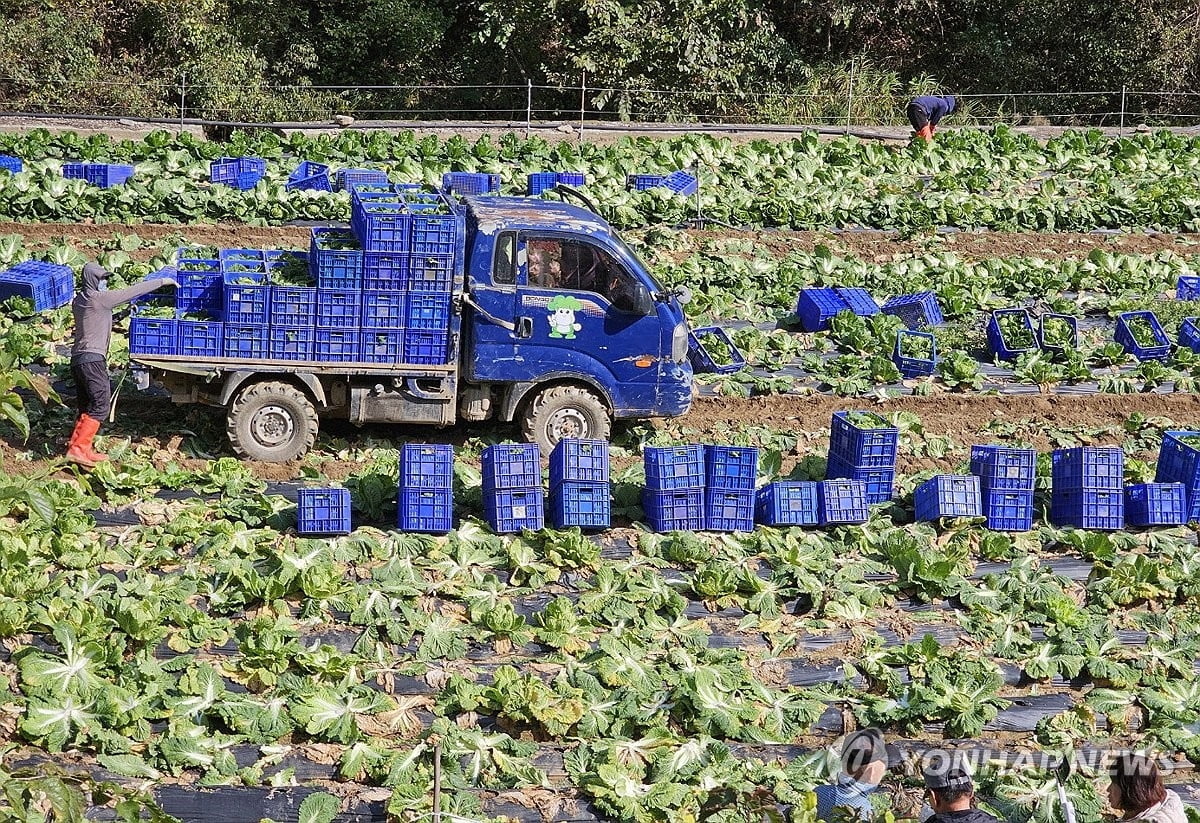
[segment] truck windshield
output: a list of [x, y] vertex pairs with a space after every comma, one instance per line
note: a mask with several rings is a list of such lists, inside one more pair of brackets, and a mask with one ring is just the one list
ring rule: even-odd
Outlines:
[[610, 235], [613, 242], [631, 260], [636, 261], [649, 280], [652, 290], [658, 292], [662, 292], [666, 291], [665, 287], [659, 282], [650, 269], [630, 247], [615, 232]]

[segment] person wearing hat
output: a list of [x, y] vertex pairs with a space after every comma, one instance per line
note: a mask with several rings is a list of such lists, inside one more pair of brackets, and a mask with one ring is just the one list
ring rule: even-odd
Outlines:
[[115, 308], [164, 286], [178, 285], [172, 277], [152, 278], [120, 290], [108, 291], [105, 285], [110, 273], [96, 263], [90, 262], [83, 267], [81, 288], [75, 295], [72, 305], [75, 326], [71, 360], [71, 370], [76, 388], [78, 414], [65, 456], [68, 461], [90, 468], [107, 459], [105, 455], [95, 452], [92, 443], [102, 423], [108, 417], [111, 408], [112, 390], [107, 361]]
[[926, 800], [931, 814], [922, 813], [920, 817], [922, 823], [1000, 823], [996, 817], [975, 807], [974, 783], [964, 763], [956, 759], [930, 763], [923, 773], [926, 790]]
[[844, 741], [841, 752], [842, 769], [835, 783], [818, 787], [814, 790], [817, 800], [817, 818], [823, 821], [834, 821], [836, 809], [847, 809], [855, 816], [865, 821], [871, 820], [875, 813], [870, 802], [870, 794], [876, 790], [886, 772], [888, 756], [882, 734], [876, 729], [871, 728], [852, 733]]
[[917, 96], [908, 105], [906, 114], [916, 133], [916, 137], [922, 139], [927, 142], [932, 141], [936, 128], [942, 117], [954, 111], [956, 107], [955, 97], [949, 95], [941, 96], [929, 96]]

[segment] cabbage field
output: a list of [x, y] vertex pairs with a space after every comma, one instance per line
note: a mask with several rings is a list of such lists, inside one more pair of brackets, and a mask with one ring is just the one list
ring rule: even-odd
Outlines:
[[[122, 387], [116, 419], [100, 441], [116, 460], [83, 474], [57, 460], [74, 416], [67, 381], [68, 308], [35, 315], [11, 301], [0, 322], [0, 753], [0, 820], [157, 819], [305, 822], [430, 819], [437, 766], [441, 811], [478, 821], [813, 821], [813, 789], [838, 769], [826, 747], [851, 729], [876, 724], [901, 752], [875, 801], [881, 819], [915, 817], [921, 803], [918, 759], [947, 747], [978, 753], [980, 798], [1009, 822], [1064, 823], [1053, 771], [1062, 756], [1081, 760], [1065, 787], [1081, 823], [1106, 815], [1098, 752], [1151, 747], [1187, 803], [1200, 803], [1200, 556], [1193, 527], [1096, 533], [1046, 524], [1051, 449], [1079, 445], [1122, 445], [1127, 483], [1151, 481], [1163, 430], [1200, 428], [1200, 355], [1175, 344], [1166, 359], [1138, 361], [1112, 339], [1121, 312], [1154, 310], [1172, 341], [1200, 305], [1177, 294], [1178, 278], [1200, 276], [1200, 139], [1163, 132], [1116, 139], [1075, 131], [1043, 143], [1002, 128], [949, 132], [932, 145], [882, 145], [851, 139], [735, 142], [700, 136], [581, 145], [508, 137], [477, 141], [346, 131], [327, 137], [236, 135], [227, 145], [159, 132], [133, 143], [39, 131], [0, 135], [0, 152], [22, 157], [26, 170], [0, 180], [0, 266], [35, 257], [75, 267], [97, 258], [121, 286], [165, 265], [178, 245], [306, 248], [305, 221], [347, 221], [347, 194], [285, 190], [285, 179], [300, 160], [387, 170], [393, 181], [437, 184], [446, 170], [499, 172], [505, 193], [522, 193], [529, 172], [583, 171], [585, 193], [665, 282], [689, 287], [692, 324], [729, 327], [749, 366], [731, 375], [702, 375], [693, 412], [677, 420], [618, 426], [612, 443], [614, 528], [600, 535], [550, 530], [498, 537], [482, 522], [480, 450], [514, 435], [502, 425], [437, 429], [328, 426], [304, 460], [284, 466], [237, 461], [219, 414]], [[881, 412], [901, 430], [897, 495], [860, 527], [651, 534], [639, 504], [644, 446], [699, 442], [758, 446], [759, 480], [824, 478], [831, 412], [859, 408]], [[972, 445], [990, 443], [1039, 449], [1036, 527], [1028, 533], [994, 533], [975, 521], [914, 523], [912, 490], [934, 473], [966, 473]], [[803, 287], [863, 286], [877, 298], [933, 290], [947, 322], [934, 330], [941, 360], [930, 377], [903, 379], [891, 358], [897, 320], [839, 315], [825, 332], [801, 332], [794, 309]], [[396, 532], [397, 445], [408, 441], [454, 443], [457, 528], [445, 538]], [[994, 360], [983, 337], [989, 311], [1005, 307], [1078, 317], [1078, 345]], [[352, 490], [355, 531], [322, 540], [295, 535], [296, 489], [335, 482]], [[268, 159], [267, 177], [249, 192], [208, 183], [208, 160], [245, 154]], [[700, 178], [696, 198], [624, 190], [625, 176], [685, 168]], [[60, 175], [69, 160], [135, 163], [128, 183], [104, 190]], [[116, 335], [112, 361], [125, 363], [124, 334]]]

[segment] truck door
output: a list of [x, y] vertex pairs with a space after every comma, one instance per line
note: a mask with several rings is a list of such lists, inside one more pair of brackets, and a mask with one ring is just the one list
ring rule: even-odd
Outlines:
[[[555, 372], [576, 372], [592, 376], [603, 383], [615, 400], [622, 399], [641, 408], [641, 398], [653, 398], [664, 342], [658, 307], [646, 299], [647, 291], [622, 261], [601, 244], [586, 236], [538, 232], [519, 235], [517, 258], [526, 264], [518, 267], [516, 308], [517, 322], [531, 330], [527, 339], [520, 341], [520, 354], [532, 377]], [[639, 306], [639, 287], [644, 299]], [[639, 390], [639, 384], [647, 385], [648, 390]]]
[[471, 379], [483, 382], [494, 380], [510, 380], [518, 344], [527, 329], [518, 329], [515, 323], [518, 267], [516, 232], [503, 232], [496, 238], [494, 250], [490, 257], [491, 271], [471, 271], [470, 295], [477, 308], [471, 312], [470, 334], [473, 344], [468, 366]]

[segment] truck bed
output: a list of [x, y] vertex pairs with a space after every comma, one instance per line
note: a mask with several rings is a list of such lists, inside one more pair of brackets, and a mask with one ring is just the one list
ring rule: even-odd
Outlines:
[[406, 364], [280, 360], [253, 360], [218, 357], [201, 359], [185, 356], [158, 356], [138, 355], [130, 358], [132, 363], [161, 370], [199, 375], [224, 372], [247, 371], [289, 373], [301, 372], [336, 375], [376, 375], [418, 377], [443, 377], [455, 373], [458, 367], [455, 363], [442, 365]]

